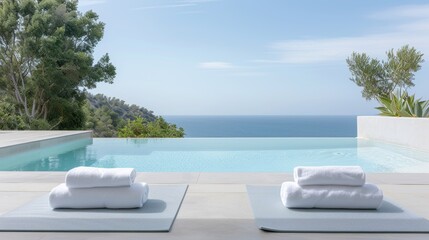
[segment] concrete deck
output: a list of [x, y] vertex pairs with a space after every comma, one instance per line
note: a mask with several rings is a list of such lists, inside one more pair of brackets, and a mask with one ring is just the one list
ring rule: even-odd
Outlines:
[[0, 157], [4, 157], [15, 154], [18, 152], [26, 151], [54, 145], [61, 143], [65, 143], [71, 141], [85, 139], [92, 139], [92, 131], [0, 131]]
[[[292, 174], [250, 173], [139, 173], [137, 180], [155, 184], [188, 183], [189, 188], [171, 232], [165, 233], [88, 233], [81, 232], [67, 233], [33, 232], [0, 232], [0, 239], [98, 239], [106, 240], [111, 239], [206, 239], [355, 239], [429, 239], [429, 234], [381, 234], [309, 233], [271, 233], [260, 231], [255, 224], [246, 191], [246, 184], [279, 184], [284, 181], [292, 180]], [[50, 189], [64, 180], [65, 172], [0, 172], [0, 214], [14, 209], [41, 195], [48, 193]], [[384, 174], [368, 174], [368, 181], [378, 184], [383, 190], [385, 195], [402, 206], [419, 215], [429, 219], [429, 174], [398, 174], [386, 173]]]

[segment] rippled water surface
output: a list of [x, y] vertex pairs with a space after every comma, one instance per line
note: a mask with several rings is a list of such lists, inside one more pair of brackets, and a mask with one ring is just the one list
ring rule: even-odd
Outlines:
[[296, 165], [360, 165], [368, 172], [429, 172], [429, 154], [399, 146], [353, 138], [196, 138], [174, 139], [112, 139], [96, 139], [69, 143], [39, 150], [19, 154], [5, 158], [0, 161], [0, 170], [37, 171], [65, 171], [77, 166], [116, 167], [133, 167], [142, 172], [291, 172]]

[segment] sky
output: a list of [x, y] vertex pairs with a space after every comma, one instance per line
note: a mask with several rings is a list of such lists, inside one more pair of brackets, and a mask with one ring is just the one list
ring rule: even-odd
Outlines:
[[[376, 115], [377, 101], [366, 101], [361, 95], [361, 89], [349, 80], [351, 76], [345, 60], [353, 52], [364, 52], [375, 58], [384, 59], [387, 50], [409, 44], [424, 54], [429, 60], [429, 1], [407, 0], [321, 0], [315, 1], [307, 0], [155, 0], [80, 0], [79, 8], [82, 12], [93, 10], [100, 16], [100, 20], [106, 24], [104, 37], [94, 52], [96, 58], [108, 53], [118, 72], [113, 84], [99, 84], [92, 92], [122, 99], [128, 103], [143, 106], [158, 115]], [[414, 79], [416, 86], [409, 91], [424, 99], [429, 99], [429, 65], [426, 61]]]

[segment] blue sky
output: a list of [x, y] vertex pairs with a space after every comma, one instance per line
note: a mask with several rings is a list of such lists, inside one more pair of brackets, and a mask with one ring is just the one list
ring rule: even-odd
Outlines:
[[[353, 51], [364, 52], [380, 59], [384, 58], [386, 50], [409, 44], [422, 51], [429, 60], [429, 1], [362, 0], [358, 1], [346, 0], [293, 1], [281, 0], [110, 0], [80, 0], [80, 11], [95, 10], [106, 25], [104, 38], [94, 53], [98, 57], [107, 52], [117, 69], [117, 76], [113, 85], [100, 84], [93, 92], [123, 99], [127, 102], [137, 104], [152, 110], [158, 115], [375, 115], [376, 101], [368, 102], [361, 97], [361, 89], [349, 80], [350, 76], [345, 60]], [[429, 100], [429, 65], [426, 61], [416, 76], [415, 87], [409, 91]]]

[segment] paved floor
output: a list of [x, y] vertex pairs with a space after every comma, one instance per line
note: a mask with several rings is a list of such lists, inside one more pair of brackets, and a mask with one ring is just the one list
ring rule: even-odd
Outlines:
[[[292, 179], [291, 174], [237, 173], [139, 173], [137, 180], [155, 184], [185, 183], [189, 184], [189, 188], [171, 232], [167, 233], [63, 233], [33, 232], [29, 233], [9, 232], [0, 233], [0, 239], [101, 239], [105, 240], [112, 239], [217, 239], [354, 239], [429, 239], [429, 234], [374, 234], [310, 233], [269, 233], [258, 230], [254, 223], [252, 213], [246, 191], [246, 184], [277, 184]], [[18, 207], [37, 197], [47, 193], [51, 188], [64, 181], [65, 172], [0, 172], [0, 214]], [[378, 184], [383, 190], [385, 195], [404, 207], [424, 217], [429, 219], [429, 174], [387, 174], [368, 174], [368, 181]]]

